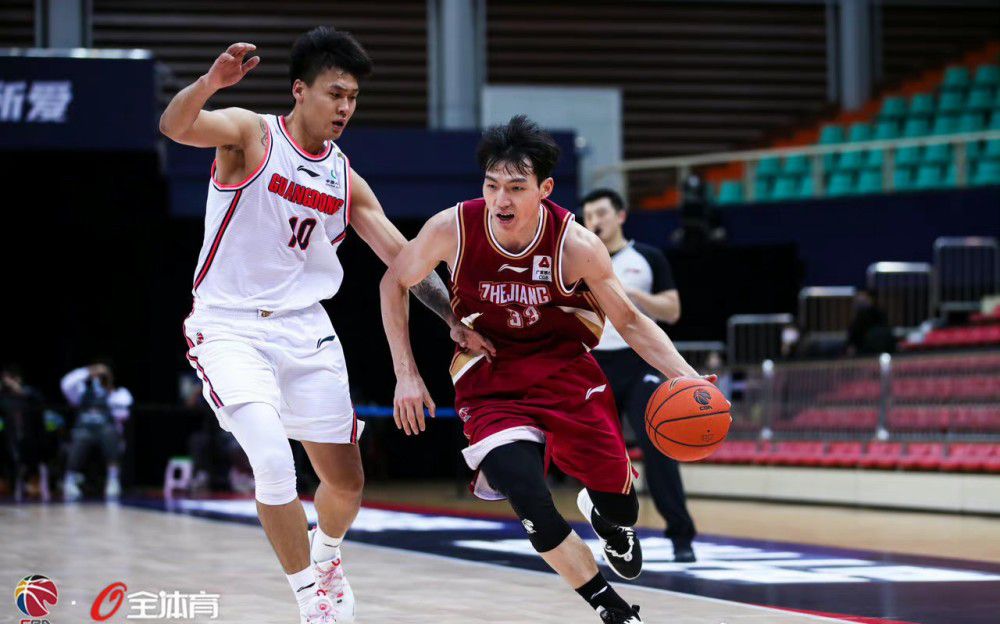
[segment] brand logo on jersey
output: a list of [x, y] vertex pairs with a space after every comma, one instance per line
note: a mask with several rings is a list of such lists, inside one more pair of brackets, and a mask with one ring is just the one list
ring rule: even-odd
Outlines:
[[317, 173], [300, 165], [301, 166], [298, 166], [296, 170], [304, 172], [314, 178], [319, 177], [320, 174]]
[[291, 181], [277, 173], [274, 172], [268, 186], [268, 190], [286, 200], [299, 205], [316, 210], [323, 214], [332, 215], [337, 213], [343, 206], [345, 202], [343, 200]]
[[533, 257], [532, 275], [532, 279], [538, 281], [552, 281], [552, 259], [550, 256], [542, 255], [537, 255]]
[[471, 417], [470, 411], [468, 407], [462, 407], [457, 412], [458, 416], [463, 422], [467, 422]]
[[329, 179], [325, 180], [326, 185], [332, 188], [340, 189], [340, 182], [334, 169], [330, 169], [329, 174]]
[[199, 331], [196, 335], [196, 344], [202, 344], [204, 341], [204, 337], [203, 333]]
[[543, 285], [534, 285], [512, 282], [479, 282], [481, 299], [498, 305], [506, 305], [514, 303], [530, 306], [545, 304], [551, 302], [551, 295], [547, 286]]
[[504, 264], [499, 267], [498, 272], [500, 271], [509, 270], [518, 273], [522, 273], [527, 271], [529, 269], [526, 267], [519, 267], [508, 264]]
[[588, 389], [585, 396], [585, 400], [589, 400], [592, 395], [603, 392], [607, 389], [607, 384], [604, 384]]

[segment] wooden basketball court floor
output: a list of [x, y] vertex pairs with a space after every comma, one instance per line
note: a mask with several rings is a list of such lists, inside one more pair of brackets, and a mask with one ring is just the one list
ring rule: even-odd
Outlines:
[[[220, 593], [220, 616], [213, 621], [203, 617], [193, 620], [253, 624], [291, 624], [298, 621], [287, 584], [259, 526], [111, 504], [0, 505], [0, 586], [12, 589], [19, 579], [30, 574], [44, 574], [58, 583], [60, 600], [48, 618], [51, 624], [92, 622], [88, 612], [96, 595], [111, 582], [125, 581], [131, 591], [198, 593]], [[359, 603], [358, 623], [432, 623], [436, 624], [497, 623], [598, 623], [592, 611], [553, 574], [349, 541], [344, 547], [345, 563]], [[623, 585], [618, 588], [626, 599], [642, 605], [644, 620], [650, 624], [799, 624], [846, 621], [655, 589]], [[829, 529], [845, 538], [843, 510], [762, 505], [694, 500], [694, 513], [710, 526], [709, 515], [723, 517], [730, 527], [764, 527], [763, 531], [788, 531], [790, 526], [810, 525], [809, 534], [818, 540]], [[999, 560], [1000, 524], [994, 520], [914, 514], [898, 531], [890, 531], [887, 524], [899, 519], [896, 514], [883, 513], [883, 534], [908, 534], [914, 544], [938, 523], [964, 529], [950, 532], [951, 543], [979, 544], [979, 556]], [[372, 488], [369, 497], [405, 501], [414, 496], [423, 504], [444, 503], [456, 508], [469, 503], [439, 487], [393, 487]], [[0, 622], [18, 622], [21, 616], [11, 604], [0, 602]], [[560, 506], [568, 506], [569, 492], [560, 494]], [[806, 523], [795, 521], [795, 511], [806, 513]], [[126, 622], [123, 611], [110, 622]]]

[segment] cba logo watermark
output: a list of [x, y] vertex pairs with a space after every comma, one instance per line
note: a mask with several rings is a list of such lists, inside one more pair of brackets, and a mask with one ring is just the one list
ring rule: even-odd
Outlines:
[[48, 615], [50, 607], [56, 605], [58, 601], [58, 590], [55, 583], [50, 579], [42, 575], [35, 574], [23, 578], [16, 587], [14, 594], [16, 606], [23, 614], [35, 619], [21, 619], [19, 624], [43, 624], [49, 621], [37, 619]]

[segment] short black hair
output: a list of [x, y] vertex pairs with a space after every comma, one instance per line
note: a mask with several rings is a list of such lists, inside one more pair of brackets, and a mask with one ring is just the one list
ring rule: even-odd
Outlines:
[[296, 80], [301, 80], [310, 86], [322, 71], [332, 68], [337, 68], [349, 73], [359, 80], [369, 76], [373, 68], [372, 60], [366, 51], [350, 32], [337, 30], [327, 26], [319, 26], [299, 36], [293, 45], [290, 57], [290, 82], [293, 86]]
[[613, 189], [607, 188], [598, 188], [587, 193], [581, 200], [581, 206], [585, 204], [603, 199], [608, 199], [614, 208], [616, 212], [620, 212], [625, 209], [625, 204], [621, 195]]
[[503, 164], [524, 175], [533, 173], [539, 183], [550, 177], [560, 155], [560, 149], [550, 134], [542, 129], [524, 115], [518, 115], [511, 118], [507, 124], [490, 126], [483, 134], [476, 150], [477, 161], [484, 172], [498, 165]]

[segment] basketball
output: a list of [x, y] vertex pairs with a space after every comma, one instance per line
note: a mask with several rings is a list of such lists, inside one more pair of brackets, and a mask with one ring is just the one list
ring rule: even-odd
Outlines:
[[712, 383], [703, 378], [674, 378], [660, 385], [650, 398], [645, 411], [646, 432], [655, 447], [662, 453], [676, 460], [688, 462], [700, 460], [709, 456], [721, 445], [727, 434], [732, 420], [730, 413], [731, 404]]

